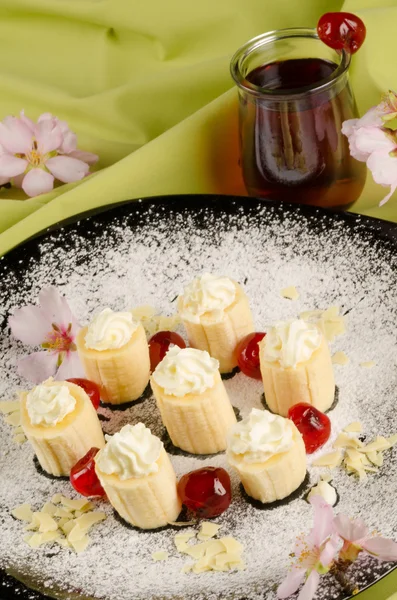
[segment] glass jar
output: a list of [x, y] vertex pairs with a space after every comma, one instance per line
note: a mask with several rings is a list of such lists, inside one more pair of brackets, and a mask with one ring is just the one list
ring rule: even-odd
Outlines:
[[314, 29], [297, 28], [280, 30], [261, 35], [249, 41], [237, 51], [231, 62], [231, 74], [238, 87], [240, 132], [241, 164], [248, 195], [283, 201], [304, 203], [329, 208], [347, 209], [357, 200], [364, 186], [367, 167], [350, 156], [347, 138], [341, 132], [342, 122], [359, 116], [350, 86], [348, 74], [350, 55], [347, 51], [335, 51], [322, 43]]

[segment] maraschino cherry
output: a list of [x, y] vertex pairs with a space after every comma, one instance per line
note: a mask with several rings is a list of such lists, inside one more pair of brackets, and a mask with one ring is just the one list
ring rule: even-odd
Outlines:
[[317, 31], [320, 39], [328, 46], [336, 50], [340, 50], [344, 49], [348, 51], [352, 54], [358, 51], [365, 39], [366, 35], [366, 28], [362, 20], [357, 16], [351, 13], [345, 12], [330, 12], [323, 15], [320, 19], [317, 26]]
[[265, 337], [266, 333], [262, 332], [254, 332], [244, 337], [239, 343], [236, 348], [235, 353], [239, 367], [244, 374], [252, 378], [261, 379], [260, 365], [259, 360], [259, 342]]
[[223, 513], [229, 507], [231, 500], [231, 484], [229, 475], [223, 468], [206, 467], [184, 474], [178, 484], [178, 492], [183, 504], [197, 516], [201, 518], [210, 518], [215, 517]]
[[149, 348], [151, 367], [151, 371], [153, 372], [159, 363], [162, 361], [171, 345], [175, 345], [181, 348], [186, 348], [186, 345], [182, 337], [177, 333], [170, 331], [160, 331], [152, 336], [149, 340]]
[[84, 457], [79, 460], [72, 468], [70, 474], [70, 481], [73, 487], [77, 492], [86, 497], [101, 496], [105, 496], [105, 492], [102, 487], [95, 471], [95, 461], [94, 459], [99, 450], [98, 448], [91, 448]]
[[318, 449], [326, 443], [330, 436], [331, 430], [331, 422], [327, 415], [326, 415], [308, 403], [298, 403], [290, 408], [288, 412], [288, 418], [292, 420], [302, 435], [307, 454], [312, 454]]
[[95, 409], [97, 410], [100, 404], [100, 390], [97, 384], [87, 379], [81, 378], [71, 378], [66, 380], [67, 381], [75, 384], [82, 388], [86, 392], [90, 399]]

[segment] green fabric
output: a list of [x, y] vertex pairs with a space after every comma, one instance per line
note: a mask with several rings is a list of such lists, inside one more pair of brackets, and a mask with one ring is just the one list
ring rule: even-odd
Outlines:
[[[237, 165], [238, 143], [236, 92], [229, 75], [229, 58], [244, 41], [268, 30], [294, 26], [314, 26], [322, 12], [342, 9], [358, 13], [367, 24], [367, 41], [353, 60], [350, 76], [361, 113], [378, 102], [381, 93], [396, 86], [397, 70], [393, 45], [397, 20], [397, 0], [303, 0], [298, 3], [288, 0], [144, 0], [0, 0], [0, 118], [24, 110], [33, 118], [48, 110], [66, 121], [78, 135], [80, 148], [99, 154], [98, 172], [80, 183], [61, 186], [49, 194], [26, 200], [19, 190], [0, 190], [0, 255], [33, 234], [58, 221], [94, 207], [130, 198], [177, 193], [215, 193], [246, 194]], [[370, 174], [365, 190], [353, 211], [397, 222], [397, 194], [381, 210], [377, 204], [385, 194], [385, 189], [375, 185]], [[358, 596], [361, 600], [383, 600], [397, 589], [397, 572]]]

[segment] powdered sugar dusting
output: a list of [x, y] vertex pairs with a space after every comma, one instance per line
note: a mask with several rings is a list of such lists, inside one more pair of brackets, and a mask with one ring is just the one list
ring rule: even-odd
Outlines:
[[[304, 310], [339, 305], [348, 315], [348, 332], [332, 344], [331, 351], [343, 350], [351, 361], [345, 366], [334, 366], [340, 401], [330, 415], [333, 431], [331, 441], [312, 458], [331, 450], [333, 438], [351, 421], [361, 420], [366, 436], [389, 435], [397, 431], [397, 419], [394, 407], [397, 374], [395, 327], [397, 312], [395, 298], [397, 279], [396, 244], [380, 237], [358, 219], [331, 218], [320, 212], [293, 211], [261, 204], [230, 205], [222, 215], [210, 205], [185, 212], [178, 203], [164, 205], [131, 205], [55, 233], [0, 261], [0, 318], [3, 322], [0, 343], [0, 398], [9, 400], [16, 389], [27, 385], [16, 376], [15, 358], [27, 350], [9, 338], [5, 319], [17, 307], [36, 300], [41, 287], [54, 283], [67, 298], [81, 323], [85, 325], [91, 314], [107, 306], [117, 311], [143, 304], [153, 305], [166, 315], [175, 312], [175, 297], [192, 278], [205, 271], [227, 275], [240, 282], [249, 296], [257, 330], [265, 330], [276, 320], [295, 317]], [[246, 571], [230, 573], [181, 574], [181, 569], [188, 559], [178, 554], [173, 545], [174, 529], [150, 533], [140, 532], [121, 526], [107, 503], [97, 501], [98, 509], [107, 511], [109, 517], [92, 531], [90, 547], [79, 556], [56, 546], [32, 550], [23, 541], [22, 525], [11, 517], [10, 509], [26, 501], [38, 508], [56, 492], [73, 496], [68, 482], [48, 480], [34, 469], [30, 445], [16, 446], [12, 441], [11, 429], [1, 421], [0, 490], [0, 566], [41, 580], [40, 590], [48, 594], [118, 600], [129, 598], [205, 598], [209, 600], [226, 597], [275, 600], [275, 587], [284, 578], [296, 535], [311, 527], [311, 509], [302, 497], [270, 510], [257, 510], [242, 497], [237, 476], [228, 467], [224, 454], [202, 459], [186, 455], [170, 455], [178, 475], [203, 465], [223, 466], [231, 473], [234, 498], [230, 509], [214, 521], [222, 525], [220, 535], [232, 535], [245, 545]], [[385, 465], [361, 485], [342, 470], [332, 471], [333, 484], [341, 498], [336, 510], [361, 518], [382, 534], [397, 539], [397, 510], [393, 500], [397, 482], [397, 450], [385, 451]], [[104, 432], [115, 433], [125, 424], [142, 421], [161, 437], [165, 434], [153, 397], [148, 398], [123, 412], [101, 408]], [[239, 374], [224, 382], [233, 404], [244, 418], [252, 407], [262, 408], [262, 384]], [[390, 569], [392, 565], [365, 558], [352, 571], [360, 589]], [[341, 600], [345, 595], [330, 574], [323, 579], [318, 598]], [[281, 289], [295, 285], [300, 295], [296, 302], [279, 297]], [[170, 559], [155, 563], [150, 555], [159, 549], [169, 552]], [[311, 482], [315, 483], [324, 470], [309, 467]], [[375, 360], [376, 366], [371, 369], [359, 368], [361, 362]]]

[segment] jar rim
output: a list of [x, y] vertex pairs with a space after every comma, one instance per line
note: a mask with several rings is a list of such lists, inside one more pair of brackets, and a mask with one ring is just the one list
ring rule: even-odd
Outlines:
[[314, 84], [300, 88], [271, 90], [256, 85], [247, 80], [242, 71], [242, 66], [245, 61], [254, 51], [263, 46], [282, 39], [293, 38], [308, 38], [321, 41], [315, 28], [288, 28], [271, 31], [260, 35], [248, 41], [237, 50], [233, 56], [230, 63], [230, 72], [232, 77], [239, 88], [257, 97], [267, 97], [270, 99], [285, 99], [297, 100], [308, 94], [314, 94], [326, 91], [334, 85], [347, 71], [350, 65], [351, 55], [346, 49], [339, 51], [341, 59], [335, 70], [326, 78]]

